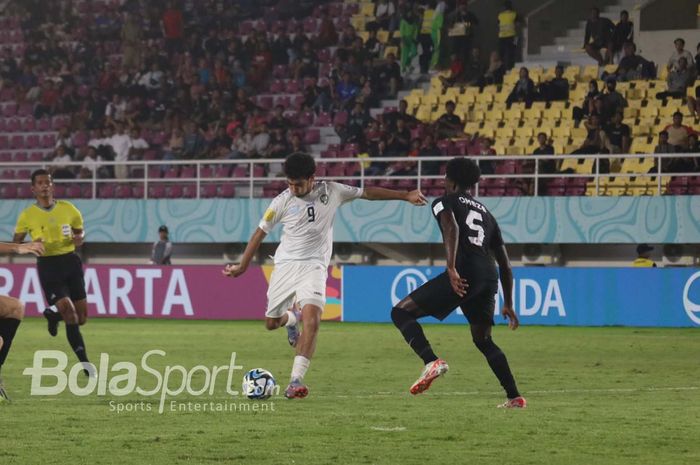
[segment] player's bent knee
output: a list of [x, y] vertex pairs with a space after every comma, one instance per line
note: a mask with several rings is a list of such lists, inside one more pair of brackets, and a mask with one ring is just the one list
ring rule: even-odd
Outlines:
[[25, 312], [25, 307], [24, 303], [18, 300], [17, 300], [13, 309], [13, 314], [12, 318], [14, 318], [18, 320], [22, 320], [24, 316]]
[[266, 318], [265, 322], [265, 326], [267, 330], [274, 330], [280, 327], [280, 319], [268, 318]]

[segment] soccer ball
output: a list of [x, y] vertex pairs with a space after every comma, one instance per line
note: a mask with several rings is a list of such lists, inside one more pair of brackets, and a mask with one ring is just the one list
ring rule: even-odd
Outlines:
[[263, 400], [269, 398], [273, 394], [277, 384], [272, 374], [267, 370], [260, 368], [256, 368], [247, 372], [243, 377], [242, 390], [245, 395], [250, 399], [259, 400]]

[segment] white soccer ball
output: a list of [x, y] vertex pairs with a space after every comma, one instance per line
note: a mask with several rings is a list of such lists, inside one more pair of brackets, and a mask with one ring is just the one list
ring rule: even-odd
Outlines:
[[260, 368], [256, 368], [247, 372], [243, 377], [242, 390], [244, 394], [250, 399], [259, 400], [263, 400], [272, 396], [277, 385], [273, 375], [267, 370]]

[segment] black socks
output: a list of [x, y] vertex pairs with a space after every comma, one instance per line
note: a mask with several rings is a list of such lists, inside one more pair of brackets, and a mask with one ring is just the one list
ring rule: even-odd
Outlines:
[[66, 324], [66, 333], [68, 341], [80, 362], [88, 362], [85, 346], [78, 324]]
[[427, 340], [421, 327], [414, 316], [409, 312], [394, 306], [391, 313], [392, 320], [403, 336], [406, 341], [426, 365], [438, 359]]
[[500, 383], [506, 392], [508, 398], [512, 399], [520, 396], [515, 381], [511, 372], [505, 355], [497, 345], [493, 341], [490, 336], [484, 340], [474, 342], [476, 346], [486, 358], [487, 362], [498, 379]]
[[8, 355], [12, 342], [21, 320], [10, 318], [0, 319], [0, 336], [3, 340], [2, 348], [0, 348], [0, 370]]

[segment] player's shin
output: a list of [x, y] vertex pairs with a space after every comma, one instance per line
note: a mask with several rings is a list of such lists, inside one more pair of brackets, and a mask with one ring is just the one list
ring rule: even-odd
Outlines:
[[20, 324], [20, 320], [12, 318], [0, 319], [0, 337], [3, 341], [0, 348], [0, 372], [10, 350], [12, 343], [12, 341]]
[[493, 341], [490, 336], [482, 340], [474, 340], [475, 345], [482, 353], [485, 357], [490, 367], [498, 379], [501, 385], [504, 389], [508, 398], [513, 399], [520, 396], [513, 376], [510, 369], [506, 356], [502, 351]]
[[393, 307], [391, 314], [392, 320], [401, 333], [408, 344], [423, 361], [426, 365], [438, 359], [431, 348], [430, 344], [425, 336], [422, 328], [412, 313], [401, 308]]

